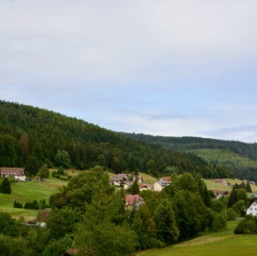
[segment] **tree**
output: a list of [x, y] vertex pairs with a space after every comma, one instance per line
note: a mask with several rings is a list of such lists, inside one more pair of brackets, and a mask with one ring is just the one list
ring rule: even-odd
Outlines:
[[136, 232], [138, 241], [138, 249], [142, 250], [158, 246], [159, 245], [156, 234], [156, 224], [153, 217], [148, 208], [146, 204], [145, 204], [141, 206], [140, 206], [138, 210], [135, 213], [132, 224], [132, 229]]
[[131, 186], [130, 191], [131, 194], [135, 195], [140, 193], [140, 189], [139, 188], [137, 179], [135, 177], [135, 179]]
[[4, 178], [2, 182], [1, 183], [0, 188], [0, 192], [6, 194], [11, 194], [11, 185], [8, 179], [9, 178]]
[[251, 188], [250, 183], [251, 182], [247, 181], [246, 186], [246, 192], [251, 193], [252, 193], [252, 189]]
[[175, 214], [173, 210], [171, 202], [165, 199], [159, 203], [155, 212], [155, 220], [157, 233], [157, 237], [164, 245], [168, 245], [173, 243], [178, 239], [179, 235], [179, 230], [176, 223]]
[[39, 157], [37, 157], [33, 155], [29, 155], [25, 164], [25, 169], [27, 174], [31, 176], [35, 176], [37, 174], [42, 163], [41, 162], [38, 158]]
[[47, 230], [49, 230], [50, 239], [57, 240], [66, 236], [64, 235], [70, 234], [75, 231], [76, 227], [76, 224], [80, 219], [78, 212], [70, 210], [71, 209], [62, 209], [60, 210], [56, 209], [51, 211], [47, 218]]
[[48, 178], [49, 176], [49, 171], [47, 167], [47, 164], [44, 164], [44, 166], [43, 164], [39, 170], [38, 175], [39, 176], [41, 180], [45, 178]]
[[18, 234], [18, 228], [17, 224], [14, 219], [10, 216], [10, 214], [4, 212], [0, 212], [0, 233], [4, 235], [13, 236], [17, 236]]
[[58, 150], [58, 151], [55, 156], [55, 164], [58, 166], [63, 166], [65, 168], [69, 168], [70, 164], [70, 157], [68, 152], [64, 150]]

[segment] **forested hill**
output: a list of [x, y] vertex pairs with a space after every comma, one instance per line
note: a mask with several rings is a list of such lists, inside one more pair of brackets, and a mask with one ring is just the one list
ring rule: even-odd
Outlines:
[[156, 136], [140, 134], [136, 134], [122, 133], [130, 138], [147, 143], [153, 144], [155, 145], [159, 145], [165, 148], [176, 151], [186, 151], [202, 149], [217, 149], [228, 150], [234, 153], [238, 154], [243, 157], [246, 157], [253, 160], [257, 160], [257, 143], [245, 143], [237, 141], [229, 141], [223, 140], [211, 139], [196, 137], [172, 137]]
[[257, 143], [245, 143], [237, 141], [229, 141], [213, 139], [209, 139], [197, 137], [172, 137], [156, 136], [140, 134], [132, 134], [124, 133], [122, 134], [137, 141], [148, 143], [154, 145], [158, 145], [162, 147], [173, 151], [184, 152], [189, 152], [193, 153], [202, 158], [207, 162], [213, 166], [220, 166], [225, 167], [226, 171], [233, 174], [233, 176], [243, 179], [248, 179], [257, 181]]
[[74, 118], [67, 117], [63, 115], [35, 107], [0, 101], [0, 166], [24, 166], [26, 171], [32, 175], [36, 173], [42, 164], [46, 163], [50, 166], [56, 166], [60, 164], [62, 157], [67, 160], [67, 154], [70, 161], [65, 161], [65, 165], [80, 169], [90, 168], [96, 165], [100, 165], [116, 173], [125, 171], [136, 172], [142, 171], [157, 176], [169, 174], [173, 171], [180, 172], [189, 171], [187, 172], [199, 173], [205, 177], [218, 177], [225, 174], [220, 168], [213, 168], [200, 158], [193, 154], [176, 152], [161, 148], [160, 146], [152, 145], [130, 139], [123, 135]]

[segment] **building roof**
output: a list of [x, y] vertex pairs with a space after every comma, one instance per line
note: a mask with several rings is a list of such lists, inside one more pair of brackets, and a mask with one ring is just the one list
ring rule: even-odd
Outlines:
[[21, 176], [25, 175], [24, 169], [23, 168], [11, 167], [2, 167], [0, 168], [0, 172], [1, 174], [16, 175]]
[[136, 195], [129, 194], [125, 196], [125, 200], [128, 205], [132, 205], [137, 202], [140, 201], [144, 200], [143, 199], [140, 195], [136, 194]]

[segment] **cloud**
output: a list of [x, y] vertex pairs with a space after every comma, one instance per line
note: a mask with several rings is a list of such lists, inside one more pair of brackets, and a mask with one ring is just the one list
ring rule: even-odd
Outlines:
[[[225, 127], [255, 126], [256, 98], [257, 35], [255, 31], [257, 2], [253, 0], [243, 1], [239, 0], [229, 1], [178, 0], [172, 1], [165, 0], [117, 1], [59, 0], [51, 1], [17, 0], [15, 1], [1, 1], [0, 6], [0, 80], [1, 98], [50, 109], [69, 115], [78, 117], [114, 130], [142, 132], [178, 136], [199, 134], [204, 137], [210, 131], [221, 131]], [[249, 136], [242, 127], [242, 134], [232, 133], [237, 138], [249, 140]]]

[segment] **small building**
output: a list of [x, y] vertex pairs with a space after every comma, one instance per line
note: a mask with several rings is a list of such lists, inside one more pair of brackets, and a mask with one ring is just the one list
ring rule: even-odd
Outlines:
[[213, 193], [217, 200], [218, 199], [219, 199], [224, 197], [230, 194], [230, 192], [228, 191], [214, 190], [212, 190]]
[[246, 215], [248, 215], [257, 216], [257, 200], [255, 200], [248, 209], [247, 208]]
[[24, 181], [26, 180], [26, 177], [24, 169], [22, 168], [5, 167], [1, 167], [0, 170], [1, 177], [14, 177], [15, 180]]
[[164, 177], [154, 183], [153, 187], [155, 191], [160, 191], [167, 186], [169, 186], [171, 183], [171, 178], [169, 177]]
[[128, 209], [136, 208], [136, 209], [143, 204], [144, 204], [144, 202], [143, 198], [139, 195], [138, 194], [134, 195], [131, 194], [127, 194], [125, 197], [125, 208]]

